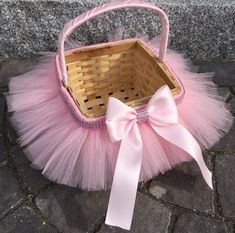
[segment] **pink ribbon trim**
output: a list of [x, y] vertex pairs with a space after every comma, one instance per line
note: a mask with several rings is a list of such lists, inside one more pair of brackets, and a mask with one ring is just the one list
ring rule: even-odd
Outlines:
[[[117, 99], [110, 97], [109, 99], [106, 117], [106, 123], [112, 142], [121, 141], [121, 144], [116, 164], [106, 218], [106, 224], [120, 227], [129, 230], [131, 225], [135, 202], [142, 160], [142, 141], [141, 134], [139, 130], [138, 122], [139, 116], [135, 109], [128, 106]], [[204, 162], [200, 146], [188, 130], [181, 125], [178, 120], [178, 111], [174, 99], [168, 86], [162, 86], [153, 96], [149, 102], [145, 110], [148, 116], [148, 121], [155, 132], [170, 143], [171, 143], [183, 150], [195, 159], [198, 164], [203, 176], [209, 187], [213, 189], [212, 182], [212, 175]]]

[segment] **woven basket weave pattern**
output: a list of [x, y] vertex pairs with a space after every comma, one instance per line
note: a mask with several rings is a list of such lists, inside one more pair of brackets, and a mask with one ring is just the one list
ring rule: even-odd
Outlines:
[[176, 88], [177, 84], [167, 71], [163, 69], [159, 62], [145, 45], [139, 40], [134, 39], [113, 43], [110, 45], [89, 49], [80, 50], [69, 53], [65, 56], [68, 78], [68, 88], [80, 110], [86, 117], [96, 117], [105, 114], [108, 98], [111, 96], [115, 97], [128, 104], [133, 106], [142, 103], [152, 96], [158, 88], [166, 84], [172, 89]]

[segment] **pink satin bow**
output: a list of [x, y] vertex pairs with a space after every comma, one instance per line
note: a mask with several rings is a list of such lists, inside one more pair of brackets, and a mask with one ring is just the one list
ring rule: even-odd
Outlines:
[[[106, 219], [105, 223], [109, 225], [119, 226], [120, 227], [129, 230], [131, 225], [139, 178], [141, 168], [142, 156], [142, 140], [138, 125], [140, 118], [136, 110], [128, 106], [117, 99], [110, 96], [106, 116], [107, 118], [106, 123], [112, 142], [121, 141], [120, 148], [116, 164], [111, 191]], [[203, 176], [208, 185], [213, 189], [212, 184], [212, 175], [205, 164], [199, 144], [197, 142], [188, 130], [178, 123], [178, 111], [174, 99], [168, 86], [162, 86], [153, 96], [147, 105], [145, 111], [146, 118], [155, 132], [170, 143], [175, 145], [193, 157], [199, 165]]]

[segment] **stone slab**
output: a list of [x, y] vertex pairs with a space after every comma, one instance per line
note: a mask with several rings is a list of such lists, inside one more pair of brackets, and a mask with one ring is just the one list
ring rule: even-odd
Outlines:
[[235, 113], [235, 96], [233, 96], [231, 102], [230, 101], [231, 106], [231, 110], [234, 115]]
[[5, 126], [3, 121], [4, 115], [5, 105], [5, 101], [3, 97], [0, 97], [0, 167], [6, 165], [8, 163], [7, 156], [7, 147], [6, 142], [4, 138], [4, 128]]
[[216, 156], [216, 167], [215, 165], [216, 171], [217, 183], [218, 187], [217, 187], [221, 204], [223, 214], [227, 217], [235, 219], [235, 185], [234, 187], [235, 179], [235, 168], [234, 170], [235, 164], [235, 153], [231, 154], [223, 154]]
[[45, 217], [54, 225], [58, 228], [60, 232], [73, 233], [84, 233], [88, 231], [93, 228], [98, 221], [103, 218], [106, 212], [108, 199], [108, 192], [83, 192], [75, 188], [71, 188], [64, 186], [60, 185], [56, 185], [51, 187], [44, 192], [37, 196], [36, 201], [37, 206]]
[[[187, 56], [197, 60], [211, 60], [234, 59], [235, 55], [234, 45], [235, 46], [234, 29], [235, 21], [234, 14], [235, 10], [234, 1], [217, 1], [193, 0], [189, 1], [183, 0], [176, 1], [172, 0], [150, 0], [155, 4], [161, 7], [165, 10], [169, 17], [171, 27], [169, 44], [171, 48], [181, 51], [186, 52]], [[1, 12], [0, 16], [1, 30], [0, 39], [1, 43], [0, 48], [0, 56], [3, 59], [15, 57], [22, 57], [33, 56], [39, 51], [56, 51], [58, 34], [65, 22], [83, 12], [107, 1], [103, 0], [89, 1], [91, 0], [73, 1], [28, 1], [1, 1], [0, 6]], [[144, 36], [149, 35], [152, 37], [158, 34], [159, 23], [158, 18], [153, 12], [141, 10], [135, 10], [121, 10], [103, 15], [82, 26], [72, 37], [85, 43], [97, 43], [106, 41], [106, 34], [113, 34], [114, 31], [118, 31], [124, 34], [124, 38], [137, 36], [135, 34], [140, 34]]]
[[7, 133], [8, 141], [11, 147], [15, 147], [14, 146], [18, 145], [17, 142], [18, 136], [10, 121], [9, 116], [12, 114], [8, 113], [7, 126]]
[[[151, 182], [149, 192], [158, 199], [162, 200], [166, 202], [180, 206], [189, 209], [206, 212], [207, 213], [213, 213], [213, 191], [209, 188], [204, 180], [196, 162], [192, 161], [193, 162], [187, 162], [178, 166], [172, 170], [163, 175], [158, 177]], [[206, 159], [209, 169], [211, 169], [211, 160], [209, 156], [207, 156]]]
[[15, 175], [12, 169], [8, 168], [0, 168], [0, 216], [2, 215], [10, 209], [11, 209], [24, 198], [24, 196], [22, 192], [19, 184], [16, 179]]
[[[3, 135], [1, 130], [0, 132], [0, 167], [4, 167], [4, 166], [9, 164], [8, 159], [7, 150], [7, 146], [5, 142], [4, 135]], [[0, 131], [1, 129], [1, 127], [0, 125]]]
[[112, 227], [105, 224], [103, 224], [99, 233], [122, 233], [126, 232], [135, 233], [140, 232], [151, 233], [156, 232], [160, 233], [167, 232], [168, 230], [169, 222], [170, 224], [171, 213], [169, 209], [158, 203], [146, 196], [142, 194], [138, 193], [137, 196], [135, 210], [132, 225], [130, 231], [127, 231], [122, 229], [118, 227]]
[[27, 159], [21, 148], [19, 146], [15, 146], [12, 151], [13, 155], [12, 155], [14, 163], [17, 168], [19, 174], [21, 178], [27, 187], [34, 193], [36, 193], [39, 188], [46, 184], [49, 184], [50, 182], [49, 180], [44, 177], [41, 173], [41, 170], [36, 169], [31, 166], [31, 162]]
[[233, 233], [232, 226], [225, 223], [221, 221], [210, 218], [203, 217], [189, 214], [184, 214], [180, 216], [176, 222], [175, 226], [174, 233], [220, 233]]
[[0, 97], [0, 125], [3, 126], [3, 121], [5, 106], [5, 99], [2, 97]]
[[18, 209], [10, 215], [5, 218], [1, 221], [0, 222], [0, 232], [5, 233], [54, 233], [58, 232], [55, 228], [50, 225], [35, 213], [35, 211], [30, 207], [26, 205], [23, 205]]

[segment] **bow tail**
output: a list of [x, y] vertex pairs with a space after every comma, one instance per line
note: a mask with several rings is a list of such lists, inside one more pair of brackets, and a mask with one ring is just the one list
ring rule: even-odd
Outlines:
[[129, 230], [131, 225], [135, 202], [136, 197], [139, 178], [141, 168], [142, 156], [142, 141], [140, 131], [136, 122], [131, 129], [131, 130], [126, 133], [122, 139], [120, 148], [116, 164], [110, 196], [107, 213], [105, 223], [109, 225], [118, 226], [125, 229]]
[[180, 124], [168, 126], [169, 127], [160, 127], [156, 126], [153, 124], [151, 124], [152, 128], [163, 138], [178, 147], [183, 150], [195, 159], [199, 167], [206, 182], [211, 189], [213, 189], [212, 182], [212, 175], [210, 171], [207, 167], [204, 161], [201, 149], [198, 143], [188, 130], [181, 125]]

